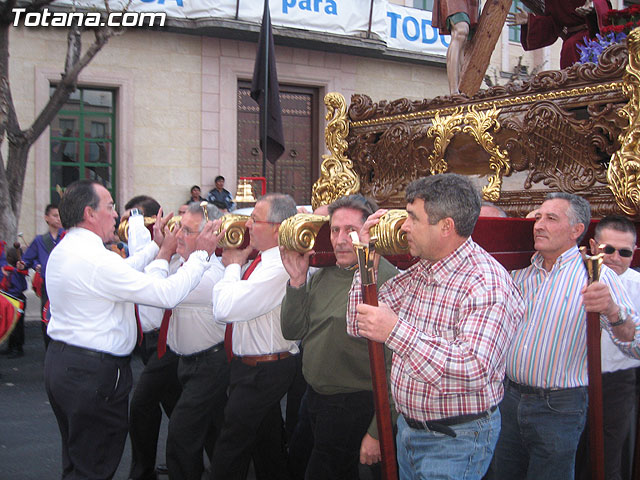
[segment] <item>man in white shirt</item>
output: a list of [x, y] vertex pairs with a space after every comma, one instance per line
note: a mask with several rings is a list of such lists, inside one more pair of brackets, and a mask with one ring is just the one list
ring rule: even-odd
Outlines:
[[89, 180], [79, 180], [68, 187], [59, 207], [62, 224], [69, 231], [50, 256], [46, 274], [51, 310], [51, 318], [47, 332], [52, 339], [45, 358], [45, 387], [61, 433], [63, 478], [111, 479], [118, 467], [126, 439], [128, 398], [132, 383], [129, 359], [137, 339], [137, 327], [132, 303], [138, 303], [170, 308], [182, 301], [191, 290], [197, 286], [203, 273], [209, 266], [209, 259], [217, 244], [216, 222], [209, 224], [198, 237], [197, 250], [177, 273], [166, 279], [157, 279], [140, 271], [156, 256], [167, 261], [170, 257], [172, 248], [158, 248], [157, 242], [164, 246], [162, 228], [165, 222], [159, 222], [154, 234], [155, 242], [148, 245], [137, 255], [125, 259], [105, 248], [103, 242], [112, 238], [117, 214], [109, 191], [97, 182]]
[[[601, 339], [604, 441], [605, 465], [605, 479], [610, 480], [619, 480], [628, 476], [630, 465], [622, 466], [624, 446], [631, 429], [635, 425], [634, 408], [636, 388], [636, 371], [640, 364], [640, 360], [628, 357], [618, 349], [609, 336], [603, 332]], [[625, 289], [637, 312], [640, 311], [640, 273], [630, 268], [636, 243], [636, 229], [634, 223], [624, 216], [611, 215], [600, 220], [595, 229], [594, 238], [590, 240], [591, 254], [604, 253], [603, 263], [617, 273]], [[586, 443], [586, 429], [582, 436], [576, 468], [577, 472], [576, 478], [590, 478], [590, 469], [588, 463], [588, 447]]]
[[[185, 480], [200, 480], [203, 472], [203, 452], [205, 448], [210, 455], [222, 422], [229, 381], [229, 368], [224, 349], [225, 326], [214, 321], [212, 310], [212, 289], [224, 272], [224, 266], [217, 260], [211, 267], [206, 271], [197, 287], [173, 310], [168, 324], [166, 357], [170, 352], [178, 357], [177, 375], [182, 386], [182, 392], [170, 416], [167, 443], [167, 464], [170, 478]], [[198, 232], [205, 226], [204, 212], [198, 203], [191, 202], [182, 216], [177, 236], [177, 254], [173, 256], [169, 266], [169, 274], [176, 272], [195, 250]], [[162, 277], [168, 274], [162, 267], [161, 261], [154, 261], [146, 267], [145, 272]], [[212, 203], [207, 208], [209, 220], [220, 217], [221, 213]], [[156, 312], [157, 316], [162, 317], [164, 310], [147, 308]]]
[[[299, 351], [296, 341], [284, 340], [280, 325], [280, 309], [289, 277], [282, 263], [278, 246], [278, 230], [281, 222], [297, 213], [295, 202], [290, 196], [282, 194], [269, 194], [258, 200], [247, 224], [250, 235], [250, 248], [242, 250], [224, 250], [221, 261], [225, 266], [224, 276], [213, 288], [213, 312], [217, 321], [232, 325], [232, 353], [229, 396], [225, 410], [223, 427], [215, 447], [212, 462], [212, 472], [216, 480], [244, 478], [253, 448], [257, 451], [254, 461], [259, 478], [271, 478], [275, 480], [286, 478], [286, 463], [282, 446], [282, 420], [280, 412], [280, 401], [287, 391], [295, 375], [296, 361], [294, 357]], [[251, 249], [259, 251], [258, 260], [246, 265]], [[258, 435], [258, 429], [270, 435]]]

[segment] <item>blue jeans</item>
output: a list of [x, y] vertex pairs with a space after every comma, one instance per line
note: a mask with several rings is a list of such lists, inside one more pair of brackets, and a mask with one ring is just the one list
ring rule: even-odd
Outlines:
[[451, 427], [457, 435], [455, 438], [435, 431], [413, 429], [408, 426], [402, 415], [398, 417], [397, 452], [400, 480], [437, 480], [441, 479], [462, 480], [481, 479], [489, 466], [500, 430], [500, 413], [497, 408], [493, 413], [481, 419]]
[[587, 388], [564, 389], [543, 394], [522, 394], [507, 384], [503, 400], [500, 405], [502, 416], [502, 428], [492, 467], [493, 477], [497, 480], [511, 480], [524, 479], [535, 480], [546, 479], [573, 480], [575, 457], [578, 442], [585, 425], [587, 409]]

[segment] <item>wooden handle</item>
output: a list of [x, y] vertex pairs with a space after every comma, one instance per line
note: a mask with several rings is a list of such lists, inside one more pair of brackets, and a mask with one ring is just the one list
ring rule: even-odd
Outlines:
[[[382, 460], [381, 464], [383, 480], [397, 480], [398, 476], [391, 413], [388, 395], [388, 390], [384, 352], [384, 345], [368, 339], [368, 346], [372, 379], [375, 409]], [[362, 292], [365, 305], [378, 306], [377, 291], [375, 283], [368, 285], [362, 285]]]

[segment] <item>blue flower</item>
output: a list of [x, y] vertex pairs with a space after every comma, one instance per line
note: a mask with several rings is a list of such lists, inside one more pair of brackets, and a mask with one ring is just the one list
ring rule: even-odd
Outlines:
[[606, 35], [597, 34], [595, 39], [584, 38], [583, 45], [579, 44], [577, 45], [580, 55], [580, 62], [585, 63], [589, 62], [598, 63], [598, 58], [605, 48], [609, 47], [611, 45], [623, 42], [626, 38], [626, 34], [610, 32]]

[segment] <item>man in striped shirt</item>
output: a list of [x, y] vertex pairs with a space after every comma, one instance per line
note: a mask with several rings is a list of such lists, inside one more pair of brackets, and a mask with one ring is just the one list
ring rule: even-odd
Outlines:
[[[524, 314], [522, 299], [506, 270], [470, 238], [480, 211], [480, 197], [472, 183], [464, 177], [453, 174], [439, 174], [417, 180], [409, 185], [406, 191], [408, 217], [401, 229], [406, 232], [411, 254], [420, 258], [419, 262], [404, 272], [388, 280], [379, 290], [380, 307], [362, 305], [359, 276], [355, 276], [350, 295], [347, 322], [347, 332], [385, 343], [392, 351], [391, 389], [399, 413], [397, 443], [400, 477], [404, 479], [425, 478], [480, 479], [487, 470], [500, 429], [500, 414], [496, 407], [502, 397], [506, 351]], [[384, 211], [378, 211], [366, 221], [361, 231], [361, 240], [368, 241], [368, 231]]]
[[520, 325], [507, 354], [505, 397], [500, 405], [502, 429], [496, 450], [493, 468], [498, 479], [542, 479], [546, 478], [573, 479], [575, 454], [580, 435], [585, 425], [587, 406], [587, 384], [586, 311], [600, 312], [604, 330], [603, 335], [611, 334], [618, 346], [632, 353], [637, 352], [638, 320], [631, 303], [616, 273], [603, 265], [599, 281], [587, 287], [587, 274], [577, 245], [583, 237], [590, 220], [590, 208], [587, 201], [575, 195], [561, 192], [549, 194], [536, 214], [533, 232], [536, 252], [529, 267], [512, 273], [526, 303], [525, 319]]

